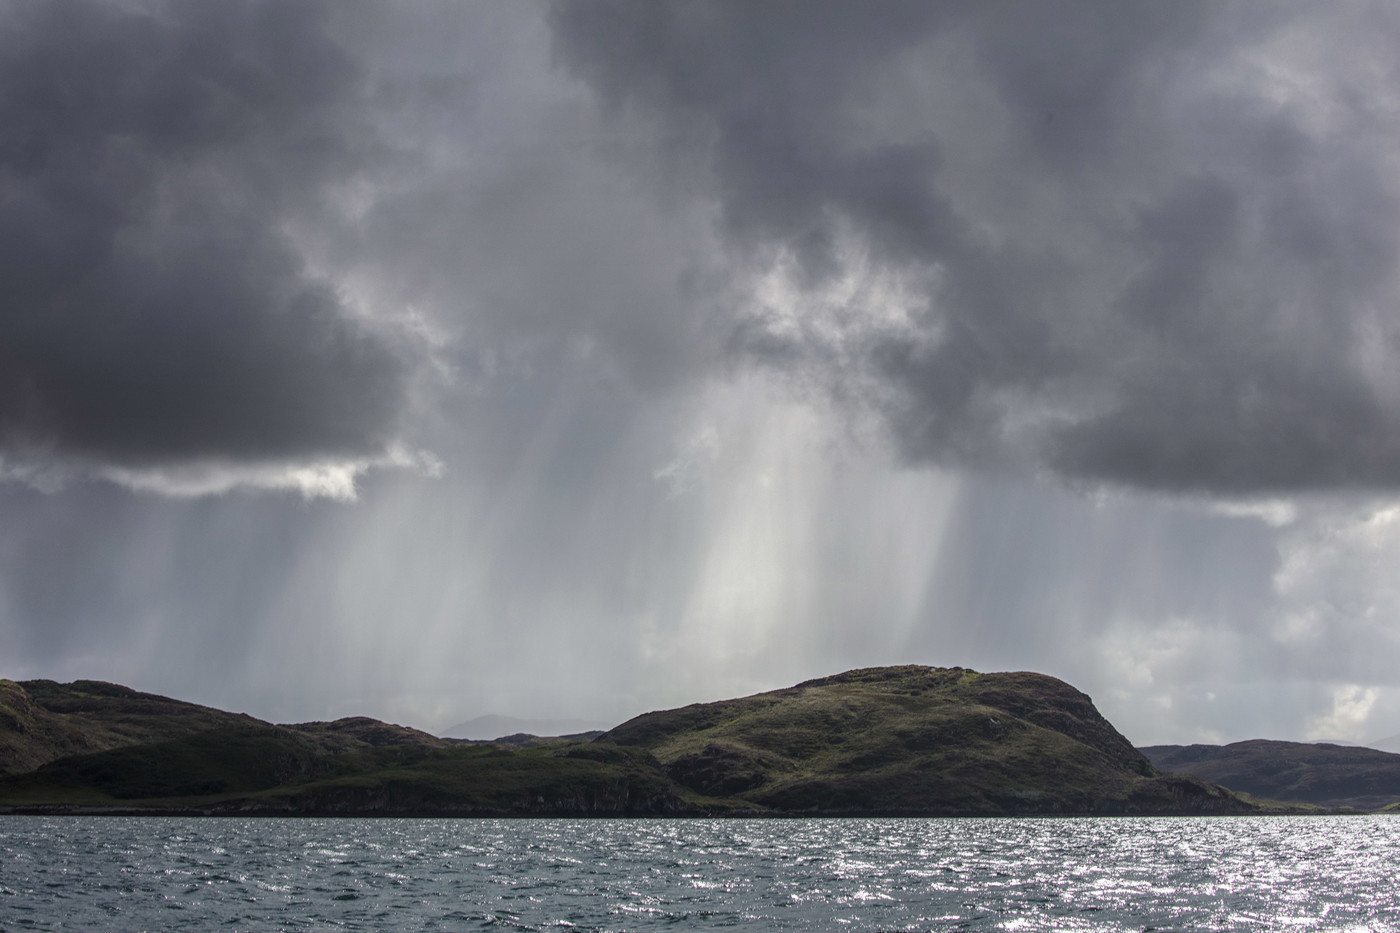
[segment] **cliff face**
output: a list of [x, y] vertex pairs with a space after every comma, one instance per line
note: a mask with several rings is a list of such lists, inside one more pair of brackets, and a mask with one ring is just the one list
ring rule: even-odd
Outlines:
[[361, 718], [280, 726], [106, 684], [0, 683], [1, 806], [36, 809], [179, 810], [194, 812], [459, 815], [577, 815], [803, 813], [955, 815], [1250, 812], [1254, 807], [1228, 792], [1191, 777], [1163, 775], [1098, 713], [1087, 696], [1056, 679], [1032, 673], [982, 674], [958, 668], [897, 667], [857, 670], [754, 696], [645, 714], [590, 741], [546, 741], [531, 747], [444, 740], [410, 729]]

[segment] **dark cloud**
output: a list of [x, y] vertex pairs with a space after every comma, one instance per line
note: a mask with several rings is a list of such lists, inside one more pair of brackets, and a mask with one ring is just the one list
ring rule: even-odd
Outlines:
[[326, 33], [324, 10], [315, 3], [119, 4], [58, 0], [52, 3], [7, 2], [0, 12], [0, 403], [0, 455], [14, 468], [136, 471], [201, 463], [305, 464], [317, 461], [380, 458], [394, 441], [412, 360], [390, 331], [353, 317], [344, 295], [311, 272], [295, 239], [295, 227], [333, 214], [335, 189], [372, 164], [379, 147], [358, 111], [362, 84], [356, 66]]
[[[909, 662], [1048, 671], [1085, 688], [1135, 741], [1392, 735], [1400, 726], [1393, 657], [1400, 512], [1374, 494], [1258, 498], [1260, 491], [1392, 485], [1400, 370], [1396, 365], [1396, 14], [1384, 4], [975, 2], [365, 3], [0, 2], [0, 480], [0, 539], [0, 676], [105, 679], [289, 722], [361, 713], [432, 728], [490, 712], [557, 718], [563, 709], [604, 719], [779, 686], [855, 666]], [[423, 444], [446, 464], [439, 479], [367, 466], [406, 458], [399, 443]], [[353, 506], [255, 494], [240, 485], [358, 496]], [[1116, 485], [1224, 495], [1223, 501], [1083, 488]], [[866, 440], [873, 424], [895, 439], [911, 469]], [[227, 493], [182, 499], [124, 489]], [[117, 480], [51, 487], [77, 473]]]
[[[560, 58], [615, 111], [618, 129], [641, 132], [688, 187], [716, 203], [738, 270], [783, 271], [797, 294], [785, 316], [760, 301], [734, 325], [733, 347], [776, 365], [798, 368], [881, 413], [901, 450], [912, 460], [1055, 473], [1068, 480], [1222, 495], [1400, 484], [1400, 399], [1386, 374], [1397, 363], [1397, 197], [1388, 153], [1400, 134], [1391, 100], [1400, 22], [1385, 5], [1159, 4], [1128, 7], [1110, 3], [657, 4], [620, 2], [555, 5], [552, 22]], [[850, 303], [831, 315], [835, 285], [881, 274], [912, 289], [899, 326]]]

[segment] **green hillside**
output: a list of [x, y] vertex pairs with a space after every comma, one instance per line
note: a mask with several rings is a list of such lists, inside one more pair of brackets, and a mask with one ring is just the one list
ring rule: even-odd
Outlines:
[[292, 727], [256, 726], [216, 730], [196, 736], [60, 759], [30, 773], [0, 779], [0, 804], [24, 808], [94, 808], [112, 811], [167, 809], [213, 813], [463, 815], [523, 813], [605, 814], [663, 813], [686, 809], [649, 755], [632, 750], [571, 744], [517, 750], [481, 743], [326, 745]]
[[1099, 714], [1088, 697], [1058, 679], [1031, 673], [981, 674], [968, 670], [909, 666], [857, 670], [750, 697], [642, 715], [606, 733], [598, 740], [650, 750], [673, 780], [693, 791], [784, 811], [974, 814], [1050, 813], [1231, 812], [1249, 809], [1232, 795], [1195, 780], [1164, 776]]
[[11, 716], [0, 721], [0, 807], [21, 812], [149, 812], [452, 815], [795, 814], [799, 813], [948, 815], [1257, 812], [1255, 805], [1193, 777], [1161, 774], [1097, 712], [1089, 698], [1063, 682], [1036, 673], [982, 674], [957, 668], [897, 667], [854, 671], [755, 696], [644, 714], [590, 741], [548, 741], [529, 747], [439, 739], [415, 730], [362, 718], [281, 726], [104, 684], [5, 683]]
[[66, 756], [188, 736], [220, 728], [234, 728], [258, 722], [250, 717], [140, 692], [115, 684], [93, 681], [60, 684], [47, 680], [15, 681], [0, 679], [0, 776], [21, 773]]

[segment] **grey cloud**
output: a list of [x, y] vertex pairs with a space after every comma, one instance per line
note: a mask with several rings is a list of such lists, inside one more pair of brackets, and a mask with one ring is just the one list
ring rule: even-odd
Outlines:
[[615, 133], [599, 121], [593, 95], [553, 69], [543, 4], [417, 4], [412, 11], [357, 8], [337, 24], [374, 87], [373, 119], [395, 146], [394, 159], [347, 240], [333, 244], [332, 261], [394, 306], [421, 308], [450, 338], [449, 352], [462, 382], [486, 384], [513, 369], [569, 367], [588, 357], [594, 377], [643, 386], [649, 391], [689, 387], [713, 364], [723, 337], [710, 323], [715, 285], [708, 281], [712, 234], [690, 204], [657, 202], [655, 186], [617, 158]]
[[352, 318], [342, 293], [308, 269], [291, 227], [332, 212], [334, 189], [374, 162], [380, 147], [358, 113], [361, 80], [355, 65], [327, 34], [322, 7], [312, 3], [114, 4], [61, 0], [52, 3], [7, 3], [0, 13], [0, 178], [4, 206], [0, 215], [0, 456], [11, 462], [99, 472], [110, 466], [128, 471], [205, 462], [295, 464], [327, 459], [380, 457], [395, 439], [415, 350], [390, 331]]
[[[898, 447], [910, 460], [1056, 474], [1065, 480], [1218, 495], [1393, 486], [1400, 482], [1400, 405], [1386, 380], [1396, 354], [1396, 230], [1400, 215], [1387, 154], [1400, 132], [1387, 100], [1400, 24], [1383, 5], [1184, 4], [1131, 6], [1090, 1], [1037, 4], [613, 4], [556, 4], [552, 21], [561, 59], [616, 111], [619, 131], [641, 129], [683, 182], [717, 204], [738, 272], [795, 259], [798, 315], [812, 317], [821, 289], [872, 264], [921, 288], [905, 329], [870, 322], [855, 307], [839, 320], [839, 353], [829, 347], [831, 328], [777, 329], [763, 306], [738, 315], [730, 346], [773, 365], [801, 368], [882, 415]], [[1376, 67], [1318, 53], [1301, 36]]]
[[[909, 662], [1043, 670], [1075, 682], [1135, 741], [1304, 736], [1347, 689], [1377, 689], [1375, 735], [1396, 732], [1391, 584], [1400, 520], [1378, 496], [1213, 503], [1078, 488], [1103, 483], [1222, 494], [1387, 483], [1400, 379], [1395, 363], [1393, 122], [1394, 14], [1370, 4], [612, 3], [22, 4], [0, 5], [0, 193], [2, 477], [28, 462], [89, 469], [142, 489], [228, 488], [196, 474], [206, 460], [266, 487], [340, 457], [352, 471], [402, 436], [433, 450], [447, 467], [434, 483], [406, 471], [370, 471], [351, 505], [241, 493], [182, 500], [76, 481], [54, 496], [15, 482], [0, 485], [0, 652], [10, 677], [101, 678], [288, 722], [361, 713], [432, 728], [486, 712], [621, 719], [640, 711], [770, 688], [860, 665]], [[863, 440], [871, 423], [886, 426], [908, 462], [967, 469], [908, 469]], [[987, 473], [1053, 473], [1072, 488]]]

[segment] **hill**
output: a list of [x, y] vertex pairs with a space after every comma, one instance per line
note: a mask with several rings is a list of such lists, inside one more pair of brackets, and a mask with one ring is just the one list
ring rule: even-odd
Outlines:
[[1263, 740], [1251, 740], [1224, 745], [1167, 745], [1146, 747], [1140, 750], [1161, 770], [1190, 774], [1237, 791], [1278, 800], [1312, 804], [1329, 808], [1378, 809], [1400, 800], [1400, 755], [1365, 747]]
[[599, 741], [651, 751], [670, 778], [695, 793], [740, 800], [760, 808], [789, 812], [896, 813], [949, 815], [1172, 812], [1244, 812], [1243, 802], [1200, 781], [1164, 776], [1100, 715], [1087, 696], [1060, 680], [1034, 673], [980, 674], [970, 670], [910, 666], [857, 670], [750, 697], [645, 714], [604, 734]]
[[220, 728], [234, 728], [256, 722], [250, 717], [140, 692], [119, 685], [94, 681], [77, 681], [66, 685], [43, 679], [20, 682], [0, 679], [0, 776], [26, 772], [62, 757], [189, 736]]
[[644, 714], [592, 740], [557, 740], [519, 745], [454, 741], [364, 718], [280, 726], [96, 682], [9, 684], [6, 709], [24, 709], [0, 722], [0, 763], [0, 809], [39, 811], [454, 815], [503, 814], [913, 814], [950, 815], [1258, 812], [1254, 805], [1194, 777], [1162, 774], [1099, 714], [1087, 696], [1056, 679], [1032, 673], [982, 674], [958, 668], [896, 667], [853, 671], [754, 696]]

